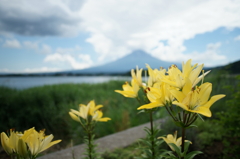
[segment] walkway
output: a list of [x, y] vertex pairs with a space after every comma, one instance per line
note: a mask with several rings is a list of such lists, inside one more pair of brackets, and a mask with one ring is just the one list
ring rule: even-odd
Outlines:
[[[107, 151], [111, 151], [117, 148], [122, 148], [130, 145], [138, 140], [138, 139], [143, 138], [147, 135], [146, 134], [144, 130], [143, 131], [144, 127], [150, 127], [150, 123], [147, 123], [136, 127], [130, 128], [126, 130], [110, 135], [95, 140], [96, 145], [97, 143], [98, 152], [102, 153], [103, 152]], [[38, 158], [36, 159], [74, 159], [72, 158], [78, 159], [84, 157], [84, 155], [83, 154], [85, 150], [85, 146], [86, 145], [82, 144], [56, 152], [45, 155]], [[159, 125], [165, 121], [163, 120], [159, 120], [155, 121], [155, 124]]]

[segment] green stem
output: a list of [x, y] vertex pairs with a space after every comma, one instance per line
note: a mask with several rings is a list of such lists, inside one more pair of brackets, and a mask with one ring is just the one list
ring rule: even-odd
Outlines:
[[191, 116], [191, 113], [188, 113], [187, 115], [187, 119], [186, 123], [187, 125]]
[[86, 126], [87, 132], [86, 130], [87, 133], [88, 141], [87, 145], [88, 143], [88, 157], [89, 159], [93, 159], [92, 153], [93, 155], [93, 147], [94, 149], [93, 145], [92, 141], [93, 143], [92, 135], [93, 129], [93, 125], [91, 124], [94, 124], [90, 122], [87, 124], [87, 128]]
[[156, 158], [155, 157], [154, 144], [154, 136], [153, 132], [154, 134], [153, 129], [153, 120], [152, 113], [154, 112], [150, 111], [150, 119], [151, 133], [151, 138], [152, 142], [151, 140], [152, 148], [151, 146], [152, 154], [152, 159]]
[[186, 127], [190, 126], [192, 124], [196, 121], [197, 117], [196, 115], [189, 123], [187, 123]]
[[189, 121], [190, 123], [193, 119], [194, 121], [194, 119], [197, 115], [195, 112], [194, 116], [193, 114]]
[[181, 122], [182, 121], [180, 112], [178, 113], [179, 121]]
[[172, 114], [168, 108], [168, 106], [165, 106], [166, 109], [170, 115], [173, 119], [174, 121], [178, 121]]
[[[182, 127], [182, 144], [181, 146], [182, 150], [182, 154], [184, 152], [184, 148], [185, 140], [185, 127]], [[184, 156], [181, 158], [184, 159]]]
[[92, 159], [92, 151], [91, 138], [91, 132], [88, 132], [88, 146], [89, 152], [88, 153], [89, 159]]
[[[185, 127], [187, 123], [186, 124], [187, 113], [186, 115], [184, 110], [183, 112], [183, 122], [184, 126], [182, 128], [182, 146], [181, 144], [182, 151], [181, 149], [182, 153], [184, 152], [185, 138]], [[184, 159], [184, 156], [181, 158]]]
[[87, 151], [86, 155], [88, 156], [88, 159], [92, 159], [93, 156], [92, 155], [93, 148], [92, 145], [93, 147], [92, 142], [92, 127], [91, 122], [86, 123], [86, 126], [83, 127], [85, 131], [86, 134], [86, 138], [85, 143], [87, 146], [86, 153]]

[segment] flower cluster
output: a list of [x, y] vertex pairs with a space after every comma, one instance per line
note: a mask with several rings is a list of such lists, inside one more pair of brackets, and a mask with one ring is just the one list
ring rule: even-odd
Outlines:
[[169, 107], [173, 104], [178, 106], [190, 113], [196, 113], [201, 114], [208, 117], [211, 117], [211, 113], [210, 109], [211, 105], [226, 95], [215, 95], [209, 99], [212, 89], [212, 84], [207, 82], [205, 83], [202, 82], [200, 86], [196, 86], [210, 71], [200, 74], [203, 70], [203, 65], [194, 64], [192, 67], [190, 59], [186, 63], [182, 63], [182, 71], [175, 65], [169, 66], [168, 70], [160, 68], [161, 69], [152, 69], [147, 63], [148, 73], [149, 75], [148, 80], [142, 83], [142, 69], [136, 69], [136, 74], [133, 69], [131, 72], [132, 78], [131, 85], [126, 82], [123, 86], [123, 91], [119, 90], [114, 91], [127, 97], [134, 98], [138, 97], [138, 91], [142, 88], [146, 94], [149, 101], [145, 104], [139, 107], [138, 110], [143, 109], [152, 109], [156, 107], [162, 107], [164, 106]]
[[[135, 98], [139, 101], [141, 106], [136, 109], [151, 113], [156, 110], [155, 108], [161, 107], [165, 107], [167, 111], [177, 125], [182, 128], [182, 137], [176, 140], [176, 136], [168, 135], [167, 138], [161, 137], [165, 142], [173, 144], [175, 148], [182, 146], [182, 152], [184, 151], [184, 145], [185, 129], [191, 126], [200, 115], [211, 117], [212, 115], [210, 108], [214, 103], [225, 96], [223, 94], [211, 96], [212, 88], [212, 84], [208, 82], [204, 82], [204, 78], [210, 71], [204, 73], [203, 68], [203, 64], [200, 65], [196, 64], [192, 65], [192, 61], [190, 58], [186, 63], [182, 62], [182, 71], [175, 65], [171, 65], [167, 70], [162, 68], [158, 69], [152, 69], [147, 63], [146, 65], [148, 73], [148, 78], [143, 83], [142, 79], [142, 75], [143, 69], [138, 69], [138, 66], [135, 73], [135, 70], [131, 70], [132, 79], [130, 84], [126, 82], [123, 86], [123, 90], [115, 90], [115, 92], [119, 93], [126, 97], [131, 98]], [[152, 117], [150, 114], [150, 120], [152, 132], [153, 132], [152, 123]], [[141, 89], [143, 93], [143, 99], [140, 94]], [[181, 157], [185, 153], [178, 153]], [[154, 153], [152, 152], [153, 156], [151, 157], [154, 158]], [[170, 145], [171, 149], [174, 148]], [[152, 151], [154, 150], [152, 147]]]
[[82, 127], [85, 132], [85, 136], [84, 139], [86, 146], [87, 144], [86, 152], [87, 158], [91, 159], [96, 158], [98, 158], [98, 153], [96, 153], [96, 149], [95, 151], [96, 146], [94, 143], [94, 139], [95, 135], [94, 132], [95, 124], [98, 122], [106, 122], [110, 120], [112, 120], [108, 117], [102, 117], [103, 115], [102, 111], [99, 109], [103, 107], [103, 105], [96, 105], [93, 99], [87, 105], [81, 104], [79, 104], [79, 109], [78, 111], [73, 109], [70, 110], [69, 114], [72, 119], [80, 123]]
[[[160, 137], [157, 139], [163, 139], [169, 146], [174, 152], [176, 150], [170, 145], [171, 143], [176, 145], [176, 146], [180, 148], [180, 147], [182, 143], [182, 137], [177, 138], [177, 131], [175, 131], [174, 135], [170, 134], [167, 135], [167, 137]], [[192, 143], [190, 141], [186, 140], [183, 142], [187, 142]]]
[[102, 118], [103, 114], [101, 110], [98, 110], [104, 106], [100, 105], [95, 105], [94, 99], [87, 104], [88, 105], [80, 104], [79, 105], [79, 109], [78, 111], [73, 109], [70, 110], [69, 114], [73, 120], [74, 120], [83, 124], [82, 119], [86, 122], [90, 122], [94, 121], [105, 122], [112, 119], [107, 117], [103, 117]]
[[9, 136], [5, 135], [7, 134], [3, 132], [1, 134], [1, 143], [3, 148], [6, 152], [8, 154], [11, 156], [17, 156], [17, 158], [36, 158], [37, 155], [41, 152], [62, 141], [60, 140], [56, 140], [52, 142], [51, 142], [54, 136], [52, 134], [50, 135], [45, 136], [44, 130], [40, 130], [38, 133], [35, 129], [36, 128], [30, 128], [23, 133], [15, 131], [11, 129], [10, 128], [10, 132]]

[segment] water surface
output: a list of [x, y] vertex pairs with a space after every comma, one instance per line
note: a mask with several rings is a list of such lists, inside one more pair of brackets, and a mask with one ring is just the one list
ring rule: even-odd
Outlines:
[[39, 86], [56, 84], [69, 83], [100, 83], [107, 82], [111, 80], [130, 80], [130, 77], [118, 76], [45, 76], [37, 77], [33, 76], [35, 77], [0, 77], [0, 85], [10, 87], [10, 88], [23, 89]]

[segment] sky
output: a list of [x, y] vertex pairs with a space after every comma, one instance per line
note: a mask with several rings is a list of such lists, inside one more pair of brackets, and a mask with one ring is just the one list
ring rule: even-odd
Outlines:
[[212, 67], [224, 65], [240, 60], [240, 0], [186, 0], [182, 1], [176, 0], [68, 0], [0, 0], [0, 72], [7, 73], [20, 73], [47, 72], [88, 68], [89, 67], [101, 65], [111, 62], [129, 54], [135, 50], [141, 49], [160, 60], [179, 63], [192, 59], [194, 63], [203, 64], [208, 67]]

